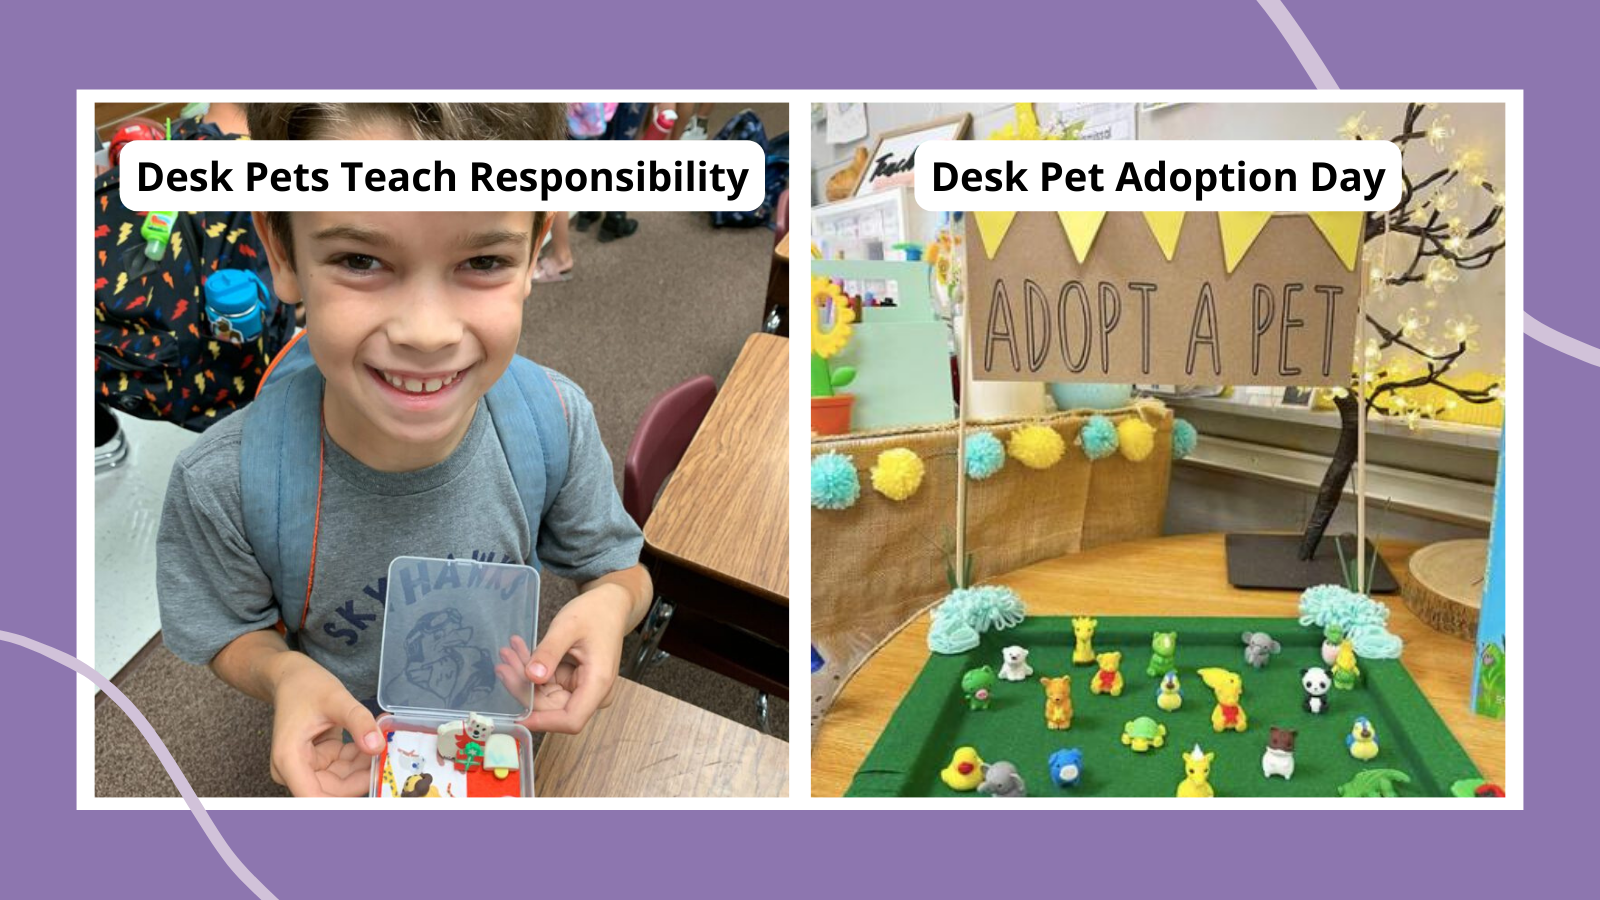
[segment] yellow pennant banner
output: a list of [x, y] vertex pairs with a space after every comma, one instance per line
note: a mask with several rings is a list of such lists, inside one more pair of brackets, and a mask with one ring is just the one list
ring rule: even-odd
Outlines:
[[1104, 211], [1098, 212], [1061, 212], [1057, 213], [1075, 257], [1080, 264], [1084, 262], [1092, 246], [1106, 215]]
[[1219, 227], [1224, 253], [1225, 271], [1231, 274], [1274, 214], [1268, 210], [1267, 212], [1218, 212]]
[[1172, 261], [1175, 252], [1183, 224], [1185, 213], [1181, 212], [1144, 212], [1143, 216], [1152, 233], [1155, 237], [1167, 261]]
[[1335, 212], [1311, 212], [1307, 213], [1348, 270], [1354, 270], [1364, 238], [1366, 213], [1362, 211], [1339, 211]]
[[1000, 246], [1016, 215], [1015, 211], [972, 212], [988, 259], [993, 259]]

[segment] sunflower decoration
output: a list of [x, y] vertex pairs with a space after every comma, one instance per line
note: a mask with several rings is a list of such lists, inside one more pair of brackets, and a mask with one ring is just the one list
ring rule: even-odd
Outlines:
[[[814, 276], [811, 281], [811, 392], [813, 397], [834, 397], [836, 389], [847, 386], [855, 377], [855, 369], [847, 366], [834, 370], [826, 361], [841, 352], [849, 342], [852, 332], [851, 324], [855, 318], [854, 312], [841, 288], [830, 279]], [[831, 328], [823, 329], [824, 309], [831, 313]]]

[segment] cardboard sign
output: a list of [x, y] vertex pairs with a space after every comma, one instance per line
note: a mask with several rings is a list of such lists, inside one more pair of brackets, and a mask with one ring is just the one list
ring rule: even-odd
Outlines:
[[1096, 228], [1049, 213], [1020, 212], [1010, 221], [989, 257], [974, 214], [967, 215], [971, 358], [976, 380], [1326, 386], [1349, 384], [1364, 269], [1347, 267], [1317, 224], [1306, 214], [1273, 214], [1253, 237], [1233, 240], [1236, 256], [1242, 239], [1247, 248], [1229, 273], [1217, 213], [1189, 212], [1175, 225], [1170, 215], [1153, 225], [1141, 212], [1107, 212]]

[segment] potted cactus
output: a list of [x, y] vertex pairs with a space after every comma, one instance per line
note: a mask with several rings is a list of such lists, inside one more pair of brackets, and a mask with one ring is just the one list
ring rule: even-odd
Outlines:
[[847, 365], [834, 368], [828, 361], [841, 352], [850, 340], [854, 312], [840, 288], [828, 278], [813, 276], [811, 283], [811, 426], [813, 434], [830, 435], [847, 433], [850, 429], [853, 395], [838, 391], [853, 381], [856, 371]]

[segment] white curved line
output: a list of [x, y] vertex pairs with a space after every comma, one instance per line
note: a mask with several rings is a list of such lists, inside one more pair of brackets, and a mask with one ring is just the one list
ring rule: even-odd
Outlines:
[[229, 847], [166, 747], [142, 713], [111, 681], [86, 663], [53, 647], [11, 632], [0, 631], [0, 641], [12, 643], [41, 655], [77, 672], [96, 684], [132, 721], [155, 753], [182, 796], [215, 850], [236, 876], [260, 900], [277, 900], [274, 894], [257, 879]]
[[1550, 348], [1592, 365], [1600, 366], [1600, 349], [1578, 340], [1556, 330], [1535, 319], [1532, 315], [1524, 312], [1524, 333], [1528, 336]]
[[1280, 0], [1258, 0], [1258, 4], [1274, 23], [1317, 89], [1338, 89], [1338, 85], [1306, 36]]

